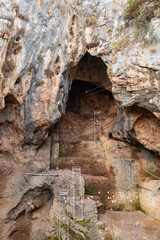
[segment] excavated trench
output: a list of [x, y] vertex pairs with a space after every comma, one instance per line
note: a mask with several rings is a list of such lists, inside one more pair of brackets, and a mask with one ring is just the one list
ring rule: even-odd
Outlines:
[[[87, 53], [74, 68], [70, 70], [71, 85], [65, 114], [56, 125], [51, 134], [52, 138], [51, 159], [51, 169], [71, 169], [75, 166], [79, 166], [85, 183], [85, 198], [90, 198], [95, 201], [99, 215], [99, 219], [106, 225], [106, 216], [109, 215], [109, 219], [112, 219], [111, 213], [113, 212], [113, 222], [109, 228], [110, 230], [106, 233], [108, 238], [111, 239], [111, 232], [119, 212], [120, 211], [122, 222], [126, 217], [125, 215], [128, 211], [131, 218], [135, 215], [139, 217], [137, 211], [143, 211], [143, 205], [147, 210], [146, 199], [151, 198], [158, 208], [157, 201], [158, 195], [155, 195], [154, 200], [147, 192], [142, 191], [148, 186], [146, 182], [151, 180], [156, 192], [158, 188], [142, 168], [150, 168], [157, 169], [158, 158], [153, 154], [142, 146], [138, 140], [140, 131], [143, 127], [140, 119], [144, 117], [143, 110], [133, 106], [129, 109], [118, 108], [111, 91], [111, 83], [107, 75], [106, 66], [101, 58], [93, 57]], [[152, 207], [152, 213], [157, 219], [158, 214], [154, 210], [154, 204]], [[136, 123], [133, 125], [129, 125], [133, 118]], [[147, 117], [145, 115], [145, 122], [148, 127]], [[144, 220], [147, 217], [143, 215]]]
[[[103, 156], [105, 153], [102, 145], [102, 138], [109, 137], [113, 123], [117, 114], [117, 107], [111, 91], [111, 83], [106, 72], [106, 66], [100, 58], [93, 57], [87, 53], [81, 60], [75, 68], [70, 70], [70, 74], [72, 82], [65, 114], [57, 124], [53, 131], [53, 140], [54, 144], [51, 155], [51, 168], [70, 169], [74, 166], [80, 166], [85, 182], [85, 187], [86, 195], [91, 195], [96, 201], [100, 212], [104, 207], [104, 202], [106, 198], [107, 190], [111, 192], [114, 187], [114, 175], [112, 167], [106, 168]], [[94, 115], [98, 113], [98, 116]]]

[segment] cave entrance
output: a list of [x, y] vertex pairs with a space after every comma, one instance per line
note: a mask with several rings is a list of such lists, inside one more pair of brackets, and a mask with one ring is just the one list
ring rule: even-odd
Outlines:
[[[107, 68], [101, 58], [92, 56], [88, 53], [86, 53], [76, 66], [70, 69], [69, 73], [71, 81], [71, 85], [66, 108], [66, 112], [57, 124], [54, 129], [51, 156], [51, 167], [55, 169], [57, 168], [62, 169], [71, 169], [75, 166], [79, 166], [85, 182], [85, 194], [94, 196], [97, 203], [97, 207], [99, 211], [103, 210], [105, 204], [107, 191], [110, 191], [112, 186], [111, 182], [112, 182], [109, 171], [106, 167], [105, 159], [103, 156], [105, 153], [106, 143], [108, 139], [112, 124], [116, 117], [117, 107], [112, 94], [111, 89], [112, 86], [109, 78], [107, 75]], [[95, 123], [102, 135], [97, 134], [97, 129], [95, 133]], [[100, 117], [95, 119], [95, 111], [100, 113]], [[94, 137], [96, 132], [96, 138]], [[94, 146], [96, 141], [96, 147]]]
[[[70, 77], [71, 81], [71, 85], [67, 104], [66, 108], [66, 112], [57, 124], [54, 131], [56, 137], [57, 138], [53, 140], [58, 140], [59, 144], [58, 148], [59, 152], [56, 156], [52, 157], [52, 162], [54, 162], [54, 158], [63, 157], [87, 157], [94, 158], [94, 151], [93, 146], [91, 150], [87, 152], [82, 148], [88, 148], [89, 143], [92, 147], [95, 139], [94, 123], [94, 112], [96, 111], [100, 112], [101, 128], [102, 134], [110, 129], [111, 125], [111, 121], [110, 117], [116, 116], [116, 106], [111, 90], [112, 85], [109, 78], [107, 74], [107, 68], [102, 59], [98, 57], [92, 56], [88, 53], [86, 53], [75, 67], [71, 68], [69, 72]], [[62, 164], [64, 169], [67, 165]], [[79, 144], [83, 142], [83, 147]], [[96, 156], [100, 158], [100, 153]], [[99, 121], [98, 119], [95, 121]]]
[[67, 103], [66, 112], [66, 113], [70, 112], [81, 115], [82, 116], [93, 116], [95, 110], [96, 111], [100, 111], [104, 113], [106, 113], [108, 108], [107, 104], [104, 104], [105, 101], [109, 102], [109, 99], [113, 99], [112, 94], [111, 92], [104, 88], [105, 84], [106, 83], [99, 85], [98, 86], [92, 83], [80, 80], [73, 80], [71, 90], [69, 94], [69, 98]]

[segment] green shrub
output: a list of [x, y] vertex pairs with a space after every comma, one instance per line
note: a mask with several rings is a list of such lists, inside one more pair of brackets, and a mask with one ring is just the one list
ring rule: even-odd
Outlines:
[[128, 0], [127, 4], [124, 5], [125, 8], [123, 12], [123, 18], [126, 22], [127, 23], [131, 21], [133, 22], [133, 26], [135, 27], [135, 31], [134, 35], [136, 38], [140, 36], [143, 37], [145, 36], [148, 31], [150, 27], [150, 22], [151, 20], [154, 16], [154, 11], [159, 8], [160, 8], [159, 1], [160, 0], [153, 0], [149, 1], [143, 0]]

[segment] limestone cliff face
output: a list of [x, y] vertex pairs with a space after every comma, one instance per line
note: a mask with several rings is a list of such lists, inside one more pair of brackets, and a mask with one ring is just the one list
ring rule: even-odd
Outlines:
[[[150, 45], [142, 46], [142, 43], [134, 39], [132, 26], [125, 28], [122, 18], [122, 13], [123, 9], [122, 4], [126, 1], [65, 1], [63, 4], [58, 1], [49, 1], [41, 0], [32, 2], [14, 1], [1, 1], [1, 17], [0, 30], [1, 34], [0, 45], [1, 48], [0, 53], [1, 58], [0, 65], [2, 75], [0, 85], [1, 108], [5, 115], [5, 120], [9, 123], [15, 122], [15, 119], [9, 117], [7, 108], [11, 98], [17, 108], [17, 114], [15, 130], [21, 132], [21, 138], [17, 140], [19, 145], [31, 143], [34, 144], [41, 144], [48, 135], [48, 130], [60, 117], [64, 111], [70, 82], [69, 69], [73, 68], [87, 51], [92, 55], [101, 57], [108, 68], [114, 96], [119, 106], [125, 108], [135, 105], [150, 110], [158, 119], [160, 115], [160, 111], [159, 107], [160, 103], [159, 89], [160, 69], [160, 59], [159, 57], [160, 45], [159, 35], [160, 31], [160, 20], [156, 14], [152, 21], [152, 28], [147, 34], [146, 39], [150, 39]], [[155, 47], [155, 51], [151, 50]]]
[[[133, 145], [139, 144], [147, 149], [147, 160], [149, 155], [148, 150], [155, 154], [156, 164], [159, 160], [160, 152], [160, 74], [160, 15], [156, 11], [151, 21], [151, 27], [145, 37], [144, 42], [134, 38], [134, 29], [132, 24], [126, 27], [122, 17], [123, 5], [127, 0], [77, 0], [73, 1], [41, 0], [28, 1], [24, 0], [0, 0], [0, 7], [0, 123], [0, 162], [7, 164], [7, 168], [12, 171], [17, 168], [21, 174], [25, 171], [41, 171], [49, 169], [51, 155], [52, 139], [49, 134], [51, 129], [65, 112], [69, 92], [72, 82], [76, 78], [96, 84], [103, 84], [105, 79], [106, 83], [105, 88], [112, 92], [118, 109], [117, 117], [111, 130], [112, 138]], [[8, 203], [9, 198], [17, 199], [17, 206], [24, 194], [16, 195], [18, 191], [16, 186], [6, 178], [0, 183], [7, 187], [14, 186], [7, 191], [1, 188], [2, 200], [2, 207], [7, 206], [0, 219], [3, 223], [15, 206], [14, 202]], [[87, 54], [101, 59], [104, 68], [99, 67], [99, 60], [96, 65], [81, 65], [81, 59]], [[43, 188], [46, 183], [35, 183], [34, 187]], [[7, 229], [3, 234], [9, 236], [11, 229]], [[29, 184], [26, 191], [31, 191], [33, 185]], [[48, 196], [47, 200], [49, 205], [52, 197]], [[121, 146], [124, 150], [123, 155], [127, 151], [125, 147]], [[98, 73], [98, 67], [102, 70]], [[91, 74], [87, 74], [88, 68]], [[23, 183], [24, 179], [20, 173]], [[22, 185], [18, 181], [17, 185]]]

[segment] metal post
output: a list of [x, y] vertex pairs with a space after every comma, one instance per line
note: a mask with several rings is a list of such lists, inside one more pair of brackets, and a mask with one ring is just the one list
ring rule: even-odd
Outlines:
[[[69, 240], [69, 212], [68, 210], [69, 198], [70, 200], [69, 196], [69, 192], [65, 190], [61, 190], [59, 194], [59, 229], [58, 233], [59, 239]], [[64, 211], [66, 208], [66, 216], [63, 216], [62, 218], [61, 210], [62, 212], [62, 207]], [[67, 228], [66, 234], [64, 231], [62, 227], [62, 224], [65, 224], [66, 226], [66, 230]]]
[[102, 146], [101, 137], [102, 133], [101, 126], [101, 111], [94, 111], [94, 157], [97, 158], [97, 153], [96, 153], [97, 151], [95, 150], [100, 150], [98, 151], [99, 153], [99, 157], [101, 160], [102, 156]]
[[74, 219], [78, 221], [82, 221], [84, 217], [83, 216], [83, 194], [82, 183], [81, 168], [79, 167], [72, 167], [72, 178], [73, 194], [73, 215]]

